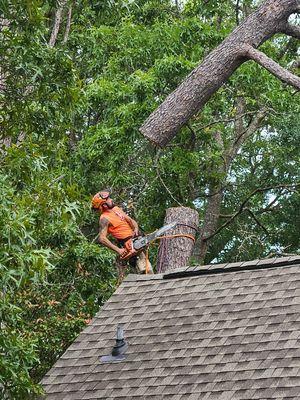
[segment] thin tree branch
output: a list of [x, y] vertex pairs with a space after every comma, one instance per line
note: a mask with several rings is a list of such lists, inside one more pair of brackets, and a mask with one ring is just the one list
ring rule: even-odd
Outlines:
[[235, 9], [236, 25], [239, 25], [239, 8], [240, 10], [239, 5], [240, 0], [237, 0], [236, 2]]
[[263, 109], [259, 110], [247, 128], [241, 131], [243, 124], [236, 125], [236, 133], [235, 131], [236, 136], [233, 141], [230, 147], [225, 151], [224, 155], [225, 163], [227, 170], [228, 170], [237, 153], [249, 136], [250, 137], [259, 127], [261, 122], [267, 113], [267, 111], [264, 107]]
[[194, 150], [196, 142], [197, 136], [196, 138], [196, 134], [192, 127], [191, 127], [189, 123], [186, 124], [186, 125], [190, 131], [191, 133], [191, 139], [190, 146], [189, 146], [191, 150]]
[[281, 66], [262, 52], [248, 45], [244, 45], [245, 51], [245, 55], [259, 64], [269, 71], [271, 73], [282, 81], [294, 87], [300, 91], [300, 78], [290, 72]]
[[257, 214], [261, 214], [267, 212], [272, 211], [274, 210], [276, 206], [274, 206], [277, 201], [282, 197], [285, 191], [285, 188], [284, 188], [266, 207], [256, 212]]
[[300, 27], [295, 25], [289, 24], [287, 24], [285, 29], [283, 33], [284, 33], [295, 38], [300, 39]]
[[183, 205], [174, 197], [172, 193], [163, 180], [160, 174], [159, 169], [158, 162], [159, 164], [160, 149], [157, 152], [154, 163], [154, 167], [158, 178], [164, 187], [171, 197], [179, 206], [183, 207]]
[[258, 188], [251, 192], [244, 200], [241, 204], [239, 208], [231, 217], [231, 218], [218, 228], [214, 233], [207, 237], [202, 239], [203, 241], [207, 241], [211, 239], [226, 227], [233, 222], [233, 221], [237, 216], [243, 212], [249, 200], [256, 194], [260, 192], [264, 192], [272, 189], [289, 188], [295, 188], [300, 187], [300, 183], [297, 183], [293, 184], [286, 184], [271, 186], [263, 188]]
[[245, 113], [246, 106], [244, 97], [240, 96], [238, 96], [236, 100], [236, 116], [234, 120], [234, 127], [236, 135], [237, 136], [241, 134], [244, 131], [243, 116]]
[[54, 23], [49, 42], [49, 46], [54, 48], [57, 38], [60, 27], [62, 16], [63, 10], [66, 4], [67, 0], [58, 0], [57, 3], [58, 8], [57, 9], [55, 13]]
[[63, 40], [63, 44], [66, 44], [68, 39], [71, 25], [72, 11], [72, 4], [70, 4], [68, 11], [67, 17], [67, 21], [66, 28]]
[[62, 180], [62, 179], [67, 175], [63, 174], [58, 177], [54, 179], [50, 182], [50, 185], [57, 182]]
[[257, 113], [257, 111], [250, 111], [252, 112], [247, 112], [243, 114], [238, 117], [236, 116], [233, 118], [226, 119], [222, 119], [216, 120], [208, 124], [200, 126], [197, 125], [196, 127], [198, 130], [202, 130], [210, 127], [216, 124], [221, 123], [228, 123], [233, 122], [237, 119], [242, 118], [245, 116], [252, 115]]
[[269, 232], [267, 230], [263, 225], [258, 219], [253, 212], [249, 208], [245, 208], [244, 211], [247, 211], [250, 215], [255, 221], [259, 227], [261, 227], [262, 230], [268, 235], [269, 235]]

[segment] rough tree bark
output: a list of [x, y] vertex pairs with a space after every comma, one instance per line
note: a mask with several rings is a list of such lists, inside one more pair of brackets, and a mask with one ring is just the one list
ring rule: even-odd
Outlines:
[[[2, 42], [3, 38], [1, 34], [3, 29], [4, 29], [10, 26], [10, 21], [7, 19], [0, 17], [0, 39]], [[0, 64], [0, 92], [3, 92], [5, 88], [5, 82], [6, 74]]]
[[221, 157], [224, 162], [218, 166], [218, 175], [222, 177], [218, 183], [214, 184], [209, 187], [208, 199], [203, 222], [200, 232], [200, 234], [194, 249], [194, 255], [197, 261], [201, 264], [203, 263], [211, 242], [213, 236], [216, 231], [221, 212], [221, 207], [224, 194], [224, 187], [227, 175], [234, 159], [246, 141], [260, 126], [267, 113], [266, 109], [262, 109], [257, 113], [248, 126], [244, 125], [243, 118], [246, 114], [246, 107], [243, 97], [238, 97], [236, 104], [237, 113], [236, 111], [234, 130], [234, 135], [229, 145], [225, 148], [222, 138], [219, 132], [215, 132], [215, 139], [222, 153]]
[[[180, 268], [186, 266], [193, 250], [194, 242], [190, 237], [176, 237], [172, 238], [161, 239], [160, 244], [157, 265], [157, 272], [163, 272]], [[181, 234], [186, 234], [195, 237], [198, 228], [199, 218], [197, 211], [187, 207], [173, 207], [166, 210], [165, 224], [173, 222], [177, 222], [181, 225], [166, 233], [166, 236]]]
[[151, 141], [160, 146], [165, 146], [176, 134], [181, 127], [197, 112], [202, 108], [209, 99], [242, 63], [250, 59], [254, 60], [267, 69], [281, 80], [295, 87], [300, 90], [300, 78], [293, 75], [262, 53], [255, 49], [276, 33], [283, 33], [300, 39], [300, 27], [290, 25], [287, 20], [292, 13], [300, 12], [300, 0], [266, 0], [255, 12], [250, 15], [215, 49], [211, 52], [197, 68], [193, 70], [177, 89], [167, 97], [163, 103], [153, 112], [140, 128], [141, 133]]
[[[208, 199], [203, 222], [198, 240], [197, 241], [194, 248], [194, 255], [197, 261], [202, 264], [208, 250], [209, 245], [209, 241], [205, 240], [205, 238], [211, 235], [215, 230], [217, 226], [220, 214], [221, 206], [223, 198], [223, 181], [220, 177], [220, 182], [209, 185]], [[224, 144], [220, 132], [215, 132], [214, 138], [219, 147], [221, 152], [224, 154]], [[226, 169], [226, 163], [224, 159], [224, 163], [219, 164], [217, 168], [217, 174], [224, 177]]]
[[69, 36], [71, 26], [72, 12], [72, 4], [70, 4], [68, 11], [66, 27], [63, 42], [64, 44], [68, 42], [67, 41]]
[[49, 42], [49, 46], [54, 48], [57, 38], [60, 27], [62, 16], [63, 11], [65, 6], [67, 2], [67, 0], [58, 0], [57, 3], [57, 9], [55, 13], [54, 23]]

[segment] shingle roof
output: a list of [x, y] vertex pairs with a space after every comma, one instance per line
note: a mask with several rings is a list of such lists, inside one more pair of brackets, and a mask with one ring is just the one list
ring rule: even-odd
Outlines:
[[[83, 332], [79, 336], [48, 373], [42, 382], [47, 394], [46, 400], [109, 399], [120, 400], [131, 399], [162, 400], [260, 399], [299, 399], [300, 385], [300, 257], [280, 258], [239, 263], [186, 268], [175, 273], [149, 276], [131, 275], [126, 279]], [[125, 360], [115, 363], [101, 363], [100, 357], [109, 354], [115, 342], [116, 327], [119, 323], [123, 324], [126, 339], [129, 344]]]

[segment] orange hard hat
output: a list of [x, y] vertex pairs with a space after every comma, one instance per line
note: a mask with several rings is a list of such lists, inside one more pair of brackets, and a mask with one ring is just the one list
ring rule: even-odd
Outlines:
[[95, 209], [99, 209], [105, 202], [106, 204], [107, 199], [110, 195], [110, 193], [108, 190], [104, 190], [97, 193], [96, 193], [92, 199], [92, 208]]

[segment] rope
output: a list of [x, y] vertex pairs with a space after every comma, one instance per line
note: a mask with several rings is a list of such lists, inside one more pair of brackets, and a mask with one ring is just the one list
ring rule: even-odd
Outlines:
[[158, 237], [154, 240], [161, 239], [165, 239], [179, 237], [186, 237], [192, 239], [195, 243], [195, 239], [192, 235], [186, 234], [175, 234], [173, 235], [169, 235]]
[[145, 274], [149, 274], [150, 270], [149, 252], [149, 247], [147, 247], [145, 252], [146, 262], [146, 267]]
[[197, 232], [198, 232], [200, 231], [198, 227], [192, 225], [180, 223], [179, 224], [178, 222], [176, 226], [183, 226], [188, 227], [192, 229]]

